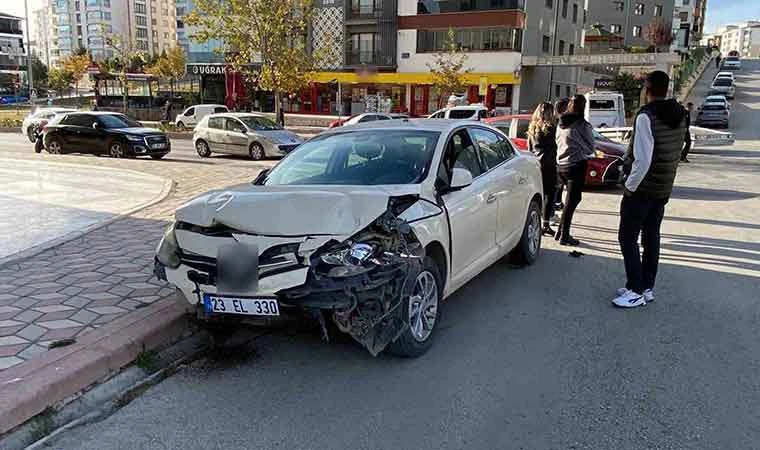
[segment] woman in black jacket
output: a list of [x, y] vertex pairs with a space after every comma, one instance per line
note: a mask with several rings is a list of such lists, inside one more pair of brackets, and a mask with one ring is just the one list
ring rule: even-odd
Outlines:
[[556, 157], [557, 147], [555, 135], [556, 131], [556, 123], [553, 104], [545, 102], [538, 105], [533, 114], [528, 131], [528, 140], [529, 148], [539, 159], [541, 167], [544, 194], [543, 217], [543, 234], [552, 236], [556, 234], [550, 227], [549, 221], [554, 212], [554, 200], [557, 181], [557, 168]]

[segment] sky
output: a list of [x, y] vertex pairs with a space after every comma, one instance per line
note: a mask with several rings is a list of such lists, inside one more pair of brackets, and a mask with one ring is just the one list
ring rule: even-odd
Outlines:
[[[722, 26], [728, 24], [736, 23], [748, 20], [760, 20], [760, 0], [707, 0], [707, 8], [705, 30], [708, 33], [713, 32]], [[0, 11], [24, 17], [24, 0], [0, 0]], [[28, 0], [30, 12], [40, 6], [40, 0]], [[540, 1], [538, 0], [527, 0], [530, 1]]]

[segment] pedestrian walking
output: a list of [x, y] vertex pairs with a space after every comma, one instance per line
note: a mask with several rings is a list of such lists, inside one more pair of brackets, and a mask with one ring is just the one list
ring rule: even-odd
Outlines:
[[536, 154], [540, 162], [544, 193], [543, 220], [542, 234], [554, 237], [556, 232], [550, 228], [550, 220], [554, 212], [554, 195], [557, 183], [557, 168], [556, 155], [557, 151], [556, 136], [556, 119], [553, 105], [547, 101], [538, 105], [533, 114], [528, 130], [528, 142], [530, 151]]
[[171, 109], [171, 104], [170, 100], [167, 100], [164, 105], [162, 109], [162, 122], [167, 123], [170, 121]]
[[[562, 210], [564, 207], [563, 199], [564, 185], [559, 182], [559, 178], [557, 176], [557, 185], [555, 189], [555, 195], [553, 200], [554, 204], [554, 211]], [[569, 98], [565, 97], [557, 101], [554, 106], [556, 122], [558, 122], [562, 114], [566, 113], [569, 102]], [[559, 222], [559, 218], [555, 213], [552, 218], [552, 222], [558, 224]]]
[[686, 120], [685, 118], [686, 125], [686, 129], [683, 148], [681, 155], [680, 161], [686, 163], [690, 162], [687, 158], [692, 145], [692, 141], [690, 133], [691, 116], [693, 109], [693, 103], [688, 101], [686, 111]]
[[[618, 290], [613, 302], [616, 306], [630, 308], [644, 305], [654, 299], [654, 289], [658, 266], [660, 247], [660, 230], [665, 208], [671, 194], [687, 129], [687, 110], [674, 99], [666, 99], [670, 78], [664, 71], [654, 71], [648, 75], [645, 84], [647, 104], [638, 112], [635, 119], [633, 135], [624, 159], [624, 172], [627, 176], [624, 185], [624, 194], [620, 208], [620, 221], [618, 237], [623, 257], [627, 281], [625, 287]], [[639, 249], [639, 238], [640, 234], [643, 256]]]
[[721, 58], [721, 54], [718, 54], [715, 59], [716, 69], [720, 69]]
[[561, 245], [576, 246], [581, 243], [571, 236], [571, 226], [573, 215], [582, 198], [582, 191], [584, 187], [587, 168], [587, 160], [595, 156], [593, 130], [591, 124], [583, 118], [587, 99], [581, 95], [576, 95], [570, 100], [567, 112], [560, 117], [559, 123], [556, 135], [558, 174], [559, 179], [567, 191], [567, 200], [564, 205], [560, 225], [555, 237]]

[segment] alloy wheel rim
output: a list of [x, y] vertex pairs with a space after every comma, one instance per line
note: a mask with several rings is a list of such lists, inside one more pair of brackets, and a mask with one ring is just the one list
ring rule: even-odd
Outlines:
[[57, 154], [61, 153], [60, 152], [60, 144], [56, 141], [54, 141], [49, 144], [49, 149], [50, 153]]
[[409, 300], [409, 324], [412, 336], [417, 342], [423, 342], [428, 339], [432, 332], [436, 321], [438, 304], [438, 288], [434, 277], [431, 272], [426, 270], [419, 274], [415, 281], [414, 291]]
[[208, 149], [207, 145], [203, 142], [201, 141], [196, 144], [196, 148], [199, 155], [202, 156], [206, 156], [208, 153]]
[[540, 245], [541, 235], [541, 231], [540, 220], [538, 212], [534, 209], [535, 210], [531, 210], [528, 223], [528, 248], [531, 255], [535, 255]]
[[252, 158], [257, 160], [262, 158], [263, 150], [259, 145], [255, 145], [252, 147], [251, 154]]
[[112, 157], [117, 158], [121, 158], [123, 155], [123, 153], [121, 145], [117, 143], [111, 145], [110, 149], [110, 153]]

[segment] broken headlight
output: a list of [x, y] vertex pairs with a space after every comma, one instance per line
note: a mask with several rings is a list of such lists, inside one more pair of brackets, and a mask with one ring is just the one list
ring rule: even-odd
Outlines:
[[175, 225], [171, 224], [166, 230], [160, 242], [156, 251], [156, 257], [160, 263], [170, 268], [176, 268], [180, 266], [179, 246], [178, 245], [175, 234]]
[[[373, 257], [375, 249], [372, 245], [364, 243], [353, 243], [350, 246], [330, 251], [320, 256], [320, 259], [325, 263], [332, 266], [337, 266], [330, 269], [328, 276], [338, 277], [342, 277], [360, 274], [372, 269], [377, 262]], [[374, 264], [365, 265], [367, 263], [374, 263]]]

